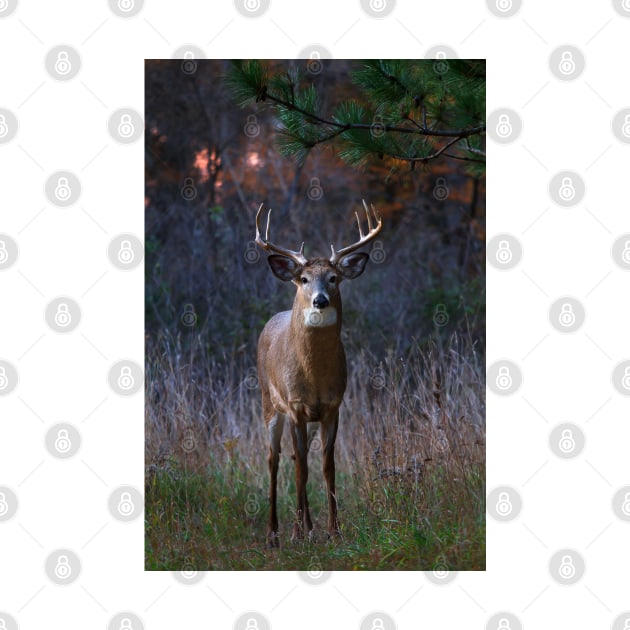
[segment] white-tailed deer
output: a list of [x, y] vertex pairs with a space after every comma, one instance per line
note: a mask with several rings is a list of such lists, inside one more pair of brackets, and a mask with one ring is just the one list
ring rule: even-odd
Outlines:
[[375, 225], [364, 201], [369, 233], [363, 234], [358, 214], [359, 241], [338, 251], [331, 244], [332, 254], [330, 258], [304, 258], [304, 242], [299, 251], [291, 251], [269, 242], [270, 209], [264, 240], [260, 233], [261, 204], [256, 216], [256, 243], [269, 254], [268, 262], [274, 275], [284, 281], [292, 281], [297, 288], [292, 310], [281, 312], [272, 317], [263, 329], [258, 342], [258, 374], [262, 397], [263, 414], [269, 436], [270, 512], [267, 539], [270, 545], [277, 546], [279, 542], [276, 502], [279, 459], [285, 417], [289, 419], [295, 462], [297, 497], [296, 520], [293, 527], [292, 540], [311, 537], [312, 525], [307, 496], [308, 422], [319, 422], [323, 456], [323, 471], [327, 487], [328, 507], [328, 533], [331, 538], [339, 535], [335, 486], [334, 448], [338, 425], [339, 409], [346, 387], [346, 357], [341, 339], [342, 309], [339, 285], [343, 279], [354, 279], [364, 271], [369, 255], [365, 253], [352, 253], [377, 237], [383, 226], [382, 219], [372, 206]]

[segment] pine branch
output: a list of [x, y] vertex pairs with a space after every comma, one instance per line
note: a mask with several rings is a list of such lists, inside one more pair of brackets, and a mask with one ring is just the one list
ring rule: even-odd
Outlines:
[[[436, 73], [430, 63], [389, 61], [366, 61], [364, 67], [354, 72], [352, 76], [367, 96], [366, 107], [353, 101], [342, 102], [330, 117], [320, 113], [317, 90], [312, 86], [303, 88], [299, 69], [269, 75], [259, 62], [235, 62], [229, 81], [240, 104], [263, 103], [275, 109], [282, 125], [278, 141], [281, 152], [303, 163], [312, 147], [337, 140], [342, 144], [337, 154], [349, 164], [364, 165], [373, 156], [415, 163], [423, 163], [444, 156], [481, 163], [484, 152], [470, 144], [478, 145], [477, 138], [485, 132], [485, 64], [475, 61], [454, 63], [449, 77]], [[470, 156], [454, 155], [445, 151], [462, 141], [466, 144], [460, 148]], [[448, 140], [436, 149], [435, 142], [440, 139]]]

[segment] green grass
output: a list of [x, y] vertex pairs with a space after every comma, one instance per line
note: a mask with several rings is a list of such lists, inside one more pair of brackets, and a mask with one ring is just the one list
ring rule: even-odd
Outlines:
[[[203, 473], [164, 468], [153, 471], [146, 479], [146, 570], [311, 570], [316, 567], [327, 570], [430, 570], [439, 559], [455, 570], [483, 570], [485, 566], [485, 529], [483, 509], [483, 475], [471, 469], [461, 481], [461, 494], [454, 495], [447, 471], [439, 467], [422, 475], [371, 481], [366, 485], [347, 475], [338, 475], [342, 540], [329, 542], [325, 529], [326, 513], [322, 483], [309, 481], [309, 497], [315, 524], [315, 542], [291, 542], [289, 534], [293, 516], [294, 484], [290, 481], [280, 485], [288, 489], [279, 499], [279, 516], [281, 524], [281, 545], [279, 549], [269, 549], [265, 543], [267, 501], [263, 492], [239, 470], [229, 466], [225, 469], [214, 466]], [[284, 465], [283, 478], [292, 473], [291, 466]]]

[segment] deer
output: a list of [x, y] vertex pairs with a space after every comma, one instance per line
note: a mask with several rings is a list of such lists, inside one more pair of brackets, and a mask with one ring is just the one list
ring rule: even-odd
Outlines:
[[370, 254], [355, 251], [373, 240], [382, 231], [383, 219], [372, 205], [371, 212], [363, 201], [369, 232], [363, 233], [359, 216], [355, 211], [360, 238], [353, 244], [338, 250], [331, 243], [331, 258], [314, 257], [307, 259], [304, 255], [304, 241], [298, 252], [273, 244], [269, 239], [271, 208], [268, 213], [264, 239], [261, 234], [260, 223], [263, 204], [259, 207], [256, 217], [255, 243], [268, 254], [267, 260], [272, 273], [281, 281], [294, 283], [296, 290], [292, 309], [275, 314], [265, 325], [259, 337], [257, 351], [257, 370], [262, 402], [263, 415], [269, 442], [268, 464], [270, 477], [269, 508], [267, 543], [272, 547], [280, 546], [277, 510], [277, 481], [282, 436], [285, 420], [289, 421], [295, 465], [297, 504], [291, 537], [291, 541], [314, 540], [312, 519], [309, 510], [307, 491], [308, 422], [319, 423], [328, 508], [327, 530], [329, 539], [341, 538], [337, 509], [334, 452], [339, 420], [339, 409], [346, 389], [347, 375], [346, 356], [341, 338], [342, 312], [340, 285], [342, 281], [355, 279], [363, 273]]

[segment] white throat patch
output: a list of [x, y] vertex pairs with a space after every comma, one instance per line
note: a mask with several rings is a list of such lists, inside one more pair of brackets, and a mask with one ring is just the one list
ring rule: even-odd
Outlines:
[[306, 327], [327, 327], [336, 324], [337, 320], [337, 313], [335, 307], [330, 306], [321, 310], [314, 307], [303, 308], [304, 320]]

